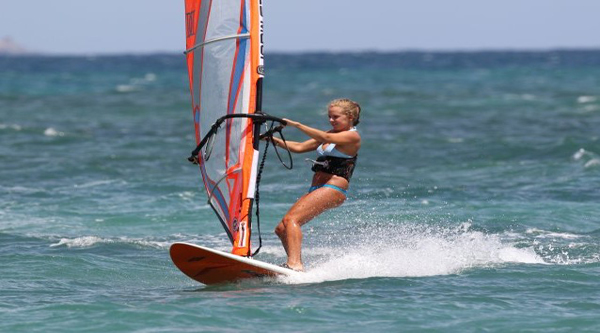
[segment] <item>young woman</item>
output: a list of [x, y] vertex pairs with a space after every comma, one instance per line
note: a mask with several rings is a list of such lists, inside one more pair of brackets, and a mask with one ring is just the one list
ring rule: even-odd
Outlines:
[[[348, 99], [336, 99], [328, 104], [328, 116], [332, 129], [327, 132], [312, 128], [298, 122], [287, 119], [287, 126], [295, 127], [311, 138], [303, 142], [286, 141], [289, 151], [296, 153], [302, 153], [317, 150], [318, 158], [313, 163], [312, 169], [315, 173], [309, 191], [296, 201], [274, 230], [279, 237], [288, 256], [288, 261], [282, 266], [302, 272], [303, 266], [301, 255], [301, 249], [302, 237], [301, 226], [328, 209], [339, 206], [345, 201], [349, 184], [357, 159], [357, 154], [361, 145], [361, 138], [355, 126], [359, 123], [360, 109], [359, 104]], [[282, 140], [273, 137], [273, 143], [281, 148], [285, 145]]]

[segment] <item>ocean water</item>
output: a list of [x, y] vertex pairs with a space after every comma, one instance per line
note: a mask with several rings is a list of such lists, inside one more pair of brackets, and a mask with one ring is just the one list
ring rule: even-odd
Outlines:
[[[304, 258], [308, 271], [300, 277], [257, 280], [218, 286], [204, 286], [182, 275], [169, 260], [168, 249], [172, 242], [186, 241], [228, 251], [229, 243], [201, 188], [199, 171], [185, 160], [195, 145], [184, 57], [177, 54], [89, 57], [0, 57], [0, 332], [227, 332], [264, 329], [298, 332], [364, 331], [545, 332], [599, 331], [600, 321], [600, 51], [580, 51], [445, 53], [267, 54], [264, 111], [327, 129], [326, 103], [343, 95], [359, 101], [364, 108], [359, 129], [364, 141], [347, 203], [322, 215], [304, 226]], [[257, 259], [278, 264], [286, 257], [272, 230], [296, 198], [308, 189], [311, 173], [304, 159], [313, 155], [294, 155], [295, 171], [284, 170], [270, 150], [261, 185], [261, 217], [264, 247]], [[287, 138], [300, 140], [304, 137], [293, 129], [285, 129]]]

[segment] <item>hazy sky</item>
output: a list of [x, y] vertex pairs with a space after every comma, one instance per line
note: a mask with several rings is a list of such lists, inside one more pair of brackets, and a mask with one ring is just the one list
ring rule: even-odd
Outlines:
[[[426, 50], [536, 49], [571, 48], [600, 48], [600, 0], [504, 0], [500, 1], [480, 0], [301, 0], [264, 0], [266, 51], [287, 51]], [[78, 54], [169, 51], [178, 53], [184, 49], [184, 0], [0, 0], [0, 37], [9, 36], [27, 48], [48, 53], [73, 53]]]

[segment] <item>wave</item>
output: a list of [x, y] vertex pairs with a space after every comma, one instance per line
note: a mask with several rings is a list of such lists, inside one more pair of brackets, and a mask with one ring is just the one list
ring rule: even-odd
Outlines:
[[128, 183], [126, 181], [122, 180], [112, 179], [114, 180], [101, 180], [88, 182], [81, 184], [76, 184], [72, 186], [75, 188], [82, 188], [95, 187], [99, 186], [108, 185], [116, 183], [119, 183], [123, 185]]
[[565, 232], [547, 231], [535, 228], [530, 228], [526, 230], [526, 234], [528, 234], [532, 235], [537, 238], [560, 238], [569, 240], [573, 239], [577, 239], [583, 237], [587, 237], [584, 235], [577, 234]]
[[54, 137], [61, 137], [65, 136], [65, 133], [57, 130], [51, 127], [45, 130], [44, 133], [45, 136]]
[[153, 73], [147, 73], [141, 78], [133, 78], [129, 80], [129, 83], [125, 84], [120, 84], [115, 87], [115, 90], [120, 93], [127, 93], [140, 91], [144, 90], [144, 87], [156, 81], [157, 79], [157, 75]]
[[581, 104], [590, 103], [592, 103], [598, 101], [598, 98], [595, 96], [590, 96], [582, 95], [584, 96], [580, 96], [577, 98], [577, 102]]
[[4, 186], [0, 185], [0, 190], [4, 191], [6, 193], [11, 193], [28, 194], [45, 193], [49, 192], [46, 189], [42, 188], [31, 187], [16, 185], [18, 186]]
[[99, 245], [105, 244], [128, 245], [132, 245], [142, 247], [162, 249], [167, 248], [170, 244], [170, 242], [153, 240], [130, 238], [126, 237], [108, 238], [104, 238], [96, 236], [81, 236], [83, 237], [67, 238], [62, 238], [57, 242], [50, 245], [50, 247], [83, 248], [90, 248]]
[[[306, 228], [306, 244], [302, 252], [307, 270], [305, 274], [278, 278], [276, 283], [293, 284], [316, 283], [353, 279], [422, 277], [461, 274], [475, 269], [500, 268], [509, 265], [570, 265], [595, 264], [600, 262], [600, 246], [595, 232], [580, 234], [571, 232], [528, 228], [520, 232], [509, 230], [493, 233], [473, 228], [471, 221], [455, 226], [416, 224], [371, 224], [367, 226], [358, 225], [348, 229], [331, 228], [331, 233], [311, 228]], [[173, 242], [182, 241], [206, 246], [228, 252], [230, 248], [225, 235], [221, 234], [199, 235], [175, 234], [164, 237], [105, 237], [92, 235], [73, 237], [45, 236], [40, 238], [50, 240], [52, 248], [78, 249], [105, 248], [123, 248], [136, 251], [145, 249], [167, 251]], [[267, 238], [258, 260], [277, 264], [285, 260], [285, 252], [276, 239]]]
[[428, 226], [388, 226], [374, 230], [362, 230], [357, 244], [350, 246], [329, 246], [311, 249], [307, 248], [304, 255], [308, 264], [306, 274], [280, 279], [285, 283], [318, 283], [326, 281], [380, 277], [417, 277], [458, 274], [470, 269], [492, 267], [509, 263], [530, 264], [546, 264], [543, 258], [537, 254], [532, 247], [518, 247], [512, 242], [505, 242], [501, 236], [472, 230], [470, 223], [465, 223], [455, 228]]
[[600, 158], [596, 153], [589, 151], [588, 151], [583, 148], [581, 148], [571, 156], [574, 161], [584, 161], [584, 168], [587, 168], [600, 166]]
[[104, 245], [115, 245], [132, 246], [140, 248], [162, 249], [166, 250], [170, 247], [172, 243], [181, 241], [200, 244], [225, 251], [227, 251], [231, 248], [225, 247], [218, 248], [217, 244], [224, 245], [228, 245], [223, 241], [227, 238], [224, 234], [220, 235], [212, 235], [199, 237], [190, 235], [177, 234], [162, 238], [149, 237], [147, 238], [115, 237], [83, 236], [70, 238], [51, 236], [52, 243], [50, 247], [80, 248], [79, 249], [91, 248]]
[[0, 130], [3, 130], [8, 129], [16, 131], [20, 131], [23, 129], [22, 126], [15, 124], [6, 124], [0, 123]]
[[595, 232], [587, 233], [579, 233], [551, 230], [544, 230], [536, 228], [530, 228], [526, 230], [524, 235], [512, 235], [517, 238], [521, 237], [520, 243], [533, 247], [538, 255], [546, 262], [550, 264], [561, 265], [570, 265], [593, 264], [600, 262], [600, 245], [597, 239], [597, 235]]

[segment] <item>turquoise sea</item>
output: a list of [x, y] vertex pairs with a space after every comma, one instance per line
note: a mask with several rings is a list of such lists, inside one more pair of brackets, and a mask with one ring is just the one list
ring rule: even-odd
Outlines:
[[[230, 245], [201, 188], [199, 170], [185, 160], [195, 146], [184, 56], [176, 54], [70, 57], [0, 57], [0, 332], [232, 332], [237, 331], [346, 332], [598, 332], [600, 324], [600, 50], [567, 50], [538, 52], [267, 54], [263, 111], [327, 129], [326, 103], [336, 97], [351, 97], [364, 106], [359, 129], [364, 141], [347, 203], [304, 226], [304, 257], [308, 270], [302, 277], [258, 280], [208, 287], [187, 278], [169, 261], [169, 244], [182, 241], [228, 250]], [[294, 155], [294, 171], [284, 169], [270, 150], [261, 184], [261, 217], [264, 246], [257, 259], [277, 264], [284, 260], [285, 254], [272, 230], [292, 203], [308, 189], [311, 173], [304, 159], [313, 154]], [[302, 139], [303, 135], [291, 128], [284, 132], [289, 139]]]

